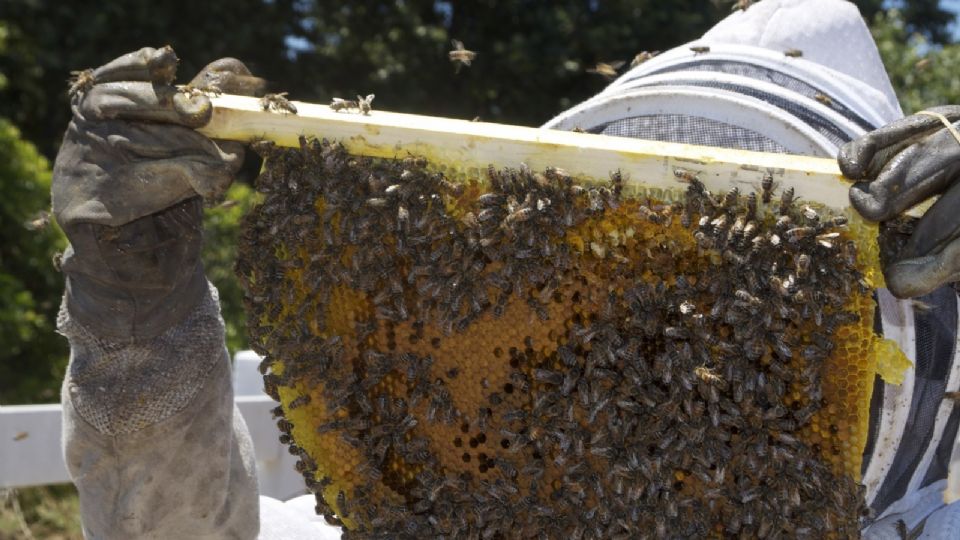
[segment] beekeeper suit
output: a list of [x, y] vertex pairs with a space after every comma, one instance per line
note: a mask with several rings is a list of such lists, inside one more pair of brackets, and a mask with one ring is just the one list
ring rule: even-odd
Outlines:
[[[164, 50], [145, 49], [96, 70], [93, 85], [77, 84], [72, 100], [73, 116], [54, 168], [53, 209], [71, 244], [62, 261], [67, 284], [58, 327], [71, 343], [71, 359], [63, 387], [65, 458], [79, 492], [84, 533], [90, 538], [257, 538], [338, 537], [338, 530], [270, 499], [258, 498], [251, 442], [233, 399], [217, 292], [205, 279], [200, 261], [202, 200], [222, 194], [242, 161], [242, 146], [208, 139], [192, 130], [209, 119], [209, 100], [201, 94], [172, 90], [173, 73]], [[669, 51], [631, 70], [598, 95], [552, 120], [545, 127], [718, 146], [834, 157], [842, 147], [841, 166], [850, 177], [864, 180], [852, 192], [853, 206], [872, 219], [884, 219], [929, 196], [949, 189], [960, 145], [936, 116], [911, 117], [881, 131], [874, 130], [902, 116], [870, 35], [854, 5], [838, 0], [765, 0], [727, 18], [694, 44]], [[960, 383], [954, 359], [958, 301], [952, 289], [938, 286], [955, 279], [955, 219], [938, 203], [920, 226], [901, 263], [888, 269], [887, 281], [897, 295], [921, 294], [931, 309], [920, 312], [886, 290], [879, 293], [884, 334], [899, 341], [916, 366], [902, 386], [878, 384], [863, 476], [872, 513], [865, 523], [867, 536], [895, 535], [898, 519], [912, 529], [925, 519], [924, 535], [953, 535], [960, 507], [942, 500], [960, 414], [941, 397]], [[214, 86], [227, 93], [255, 93], [260, 86], [241, 63], [227, 59], [208, 65], [190, 85]], [[942, 110], [948, 121], [960, 121], [960, 110]], [[784, 56], [786, 49], [801, 49], [802, 57]]]
[[[960, 363], [957, 358], [958, 299], [953, 287], [943, 285], [960, 279], [960, 219], [956, 212], [960, 189], [952, 187], [960, 165], [960, 136], [945, 126], [960, 120], [960, 107], [937, 108], [904, 119], [872, 38], [855, 5], [841, 0], [765, 0], [735, 13], [707, 32], [701, 39], [661, 54], [627, 72], [596, 96], [550, 120], [545, 127], [702, 145], [837, 158], [845, 176], [859, 181], [849, 192], [853, 208], [872, 221], [889, 220], [930, 196], [943, 195], [919, 223], [902, 252], [883, 270], [889, 288], [877, 291], [884, 336], [896, 340], [914, 364], [901, 385], [885, 384], [878, 378], [871, 404], [871, 420], [862, 473], [871, 514], [864, 519], [865, 538], [899, 538], [898, 524], [913, 532], [923, 523], [924, 538], [957, 538], [960, 530], [960, 502], [949, 505], [960, 484], [960, 446], [957, 439], [960, 410], [944, 393], [960, 389]], [[955, 463], [950, 496], [944, 497], [951, 462]]]

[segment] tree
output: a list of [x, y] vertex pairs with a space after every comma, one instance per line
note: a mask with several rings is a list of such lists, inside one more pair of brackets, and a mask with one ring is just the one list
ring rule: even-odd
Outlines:
[[[58, 395], [56, 389], [68, 357], [66, 341], [54, 335], [54, 326], [62, 288], [62, 280], [55, 270], [51, 259], [55, 252], [65, 246], [63, 235], [55, 225], [43, 226], [43, 212], [50, 208], [50, 165], [33, 145], [23, 139], [18, 129], [7, 119], [0, 117], [0, 185], [4, 189], [0, 201], [0, 403], [43, 400], [55, 401]], [[0, 24], [0, 52], [4, 47], [5, 26]], [[6, 80], [0, 75], [0, 86]]]
[[872, 32], [887, 71], [905, 114], [910, 114], [928, 107], [939, 105], [960, 103], [960, 82], [956, 76], [960, 71], [960, 43], [937, 47], [931, 45], [929, 41], [919, 33], [910, 33], [908, 25], [899, 11], [880, 12], [873, 22]]

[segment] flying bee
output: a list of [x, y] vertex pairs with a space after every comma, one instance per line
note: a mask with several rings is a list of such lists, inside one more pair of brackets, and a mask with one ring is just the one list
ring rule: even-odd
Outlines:
[[452, 39], [451, 42], [454, 49], [448, 52], [448, 56], [451, 62], [455, 63], [455, 73], [459, 73], [460, 69], [464, 66], [470, 66], [473, 59], [478, 55], [475, 51], [467, 50], [462, 42], [456, 39]]
[[692, 51], [697, 55], [706, 53], [710, 51], [710, 47], [708, 46], [691, 46], [690, 49]]
[[618, 74], [618, 70], [626, 63], [623, 61], [615, 61], [611, 62], [598, 62], [593, 68], [589, 68], [585, 71], [602, 76], [608, 80], [613, 80]]
[[655, 51], [651, 52], [647, 51], [642, 51], [636, 55], [633, 59], [630, 64], [630, 68], [633, 68], [649, 60], [658, 55], [660, 51]]
[[260, 100], [260, 105], [263, 111], [267, 111], [281, 113], [297, 114], [297, 109], [286, 97], [288, 92], [282, 92], [280, 93], [266, 93]]
[[818, 92], [813, 96], [817, 101], [829, 107], [832, 107], [834, 102], [828, 95]]
[[25, 228], [31, 231], [37, 231], [45, 229], [50, 222], [51, 215], [49, 211], [42, 210], [23, 223]]
[[757, 1], [755, 0], [735, 0], [732, 6], [731, 11], [745, 11], [752, 5]]
[[93, 69], [84, 69], [86, 70], [71, 71], [71, 77], [68, 81], [69, 84], [68, 93], [70, 97], [81, 96], [91, 89], [96, 82], [96, 80]]
[[784, 55], [787, 57], [796, 58], [804, 56], [802, 50], [792, 48], [785, 51], [784, 50]]

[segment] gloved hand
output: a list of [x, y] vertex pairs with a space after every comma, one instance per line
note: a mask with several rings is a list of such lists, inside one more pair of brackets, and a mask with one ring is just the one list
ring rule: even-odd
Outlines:
[[[207, 288], [200, 261], [202, 198], [213, 198], [223, 193], [243, 161], [243, 146], [232, 142], [215, 142], [191, 129], [207, 123], [213, 111], [209, 100], [201, 91], [179, 90], [172, 86], [178, 60], [170, 46], [160, 49], [146, 48], [119, 58], [99, 68], [80, 73], [70, 92], [73, 116], [55, 163], [52, 189], [53, 211], [72, 244], [63, 257], [62, 269], [68, 278], [66, 305], [71, 317], [100, 336], [135, 341], [155, 337], [194, 308]], [[206, 66], [189, 87], [249, 95], [263, 91], [264, 81], [251, 75], [241, 61], [223, 58]]]
[[[936, 195], [941, 196], [918, 222], [906, 244], [894, 260], [885, 265], [884, 273], [888, 289], [901, 299], [923, 295], [946, 283], [960, 280], [960, 185], [956, 181], [960, 176], [960, 142], [937, 116], [924, 114], [915, 114], [892, 123], [848, 143], [839, 150], [838, 163], [845, 177], [859, 181], [850, 188], [850, 199], [853, 207], [867, 219], [874, 221], [890, 220], [916, 204]], [[928, 110], [943, 116], [951, 123], [960, 121], [960, 106], [945, 106]]]
[[[57, 329], [70, 340], [71, 356], [62, 388], [64, 458], [79, 495], [83, 535], [106, 540], [133, 538], [255, 538], [259, 527], [255, 462], [248, 430], [234, 403], [230, 366], [215, 289], [206, 282], [200, 261], [202, 197], [215, 198], [227, 188], [244, 155], [241, 145], [210, 140], [191, 129], [206, 123], [212, 112], [209, 99], [200, 92], [172, 87], [177, 60], [171, 48], [145, 48], [81, 75], [70, 90], [73, 115], [56, 161], [52, 191], [54, 211], [71, 244], [61, 263], [68, 283]], [[235, 59], [221, 59], [207, 66], [190, 85], [199, 88], [214, 86], [222, 92], [248, 94], [262, 89], [264, 84]]]

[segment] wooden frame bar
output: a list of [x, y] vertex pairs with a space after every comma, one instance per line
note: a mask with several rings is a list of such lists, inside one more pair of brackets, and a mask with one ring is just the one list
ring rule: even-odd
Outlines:
[[297, 114], [264, 111], [258, 99], [231, 95], [213, 97], [214, 111], [211, 121], [198, 131], [214, 138], [244, 141], [267, 138], [282, 146], [298, 147], [300, 135], [339, 140], [352, 154], [386, 158], [420, 155], [435, 163], [440, 163], [467, 172], [484, 170], [490, 163], [498, 167], [517, 167], [523, 162], [535, 170], [554, 165], [576, 176], [605, 181], [617, 168], [623, 172], [629, 185], [669, 189], [682, 188], [674, 176], [678, 169], [695, 172], [710, 190], [726, 190], [737, 186], [743, 191], [758, 190], [763, 176], [770, 173], [781, 189], [793, 186], [798, 197], [837, 209], [847, 208], [850, 182], [841, 175], [835, 160], [793, 155], [755, 152], [516, 126], [378, 111], [365, 115], [352, 111], [335, 112], [325, 105], [296, 102]]

